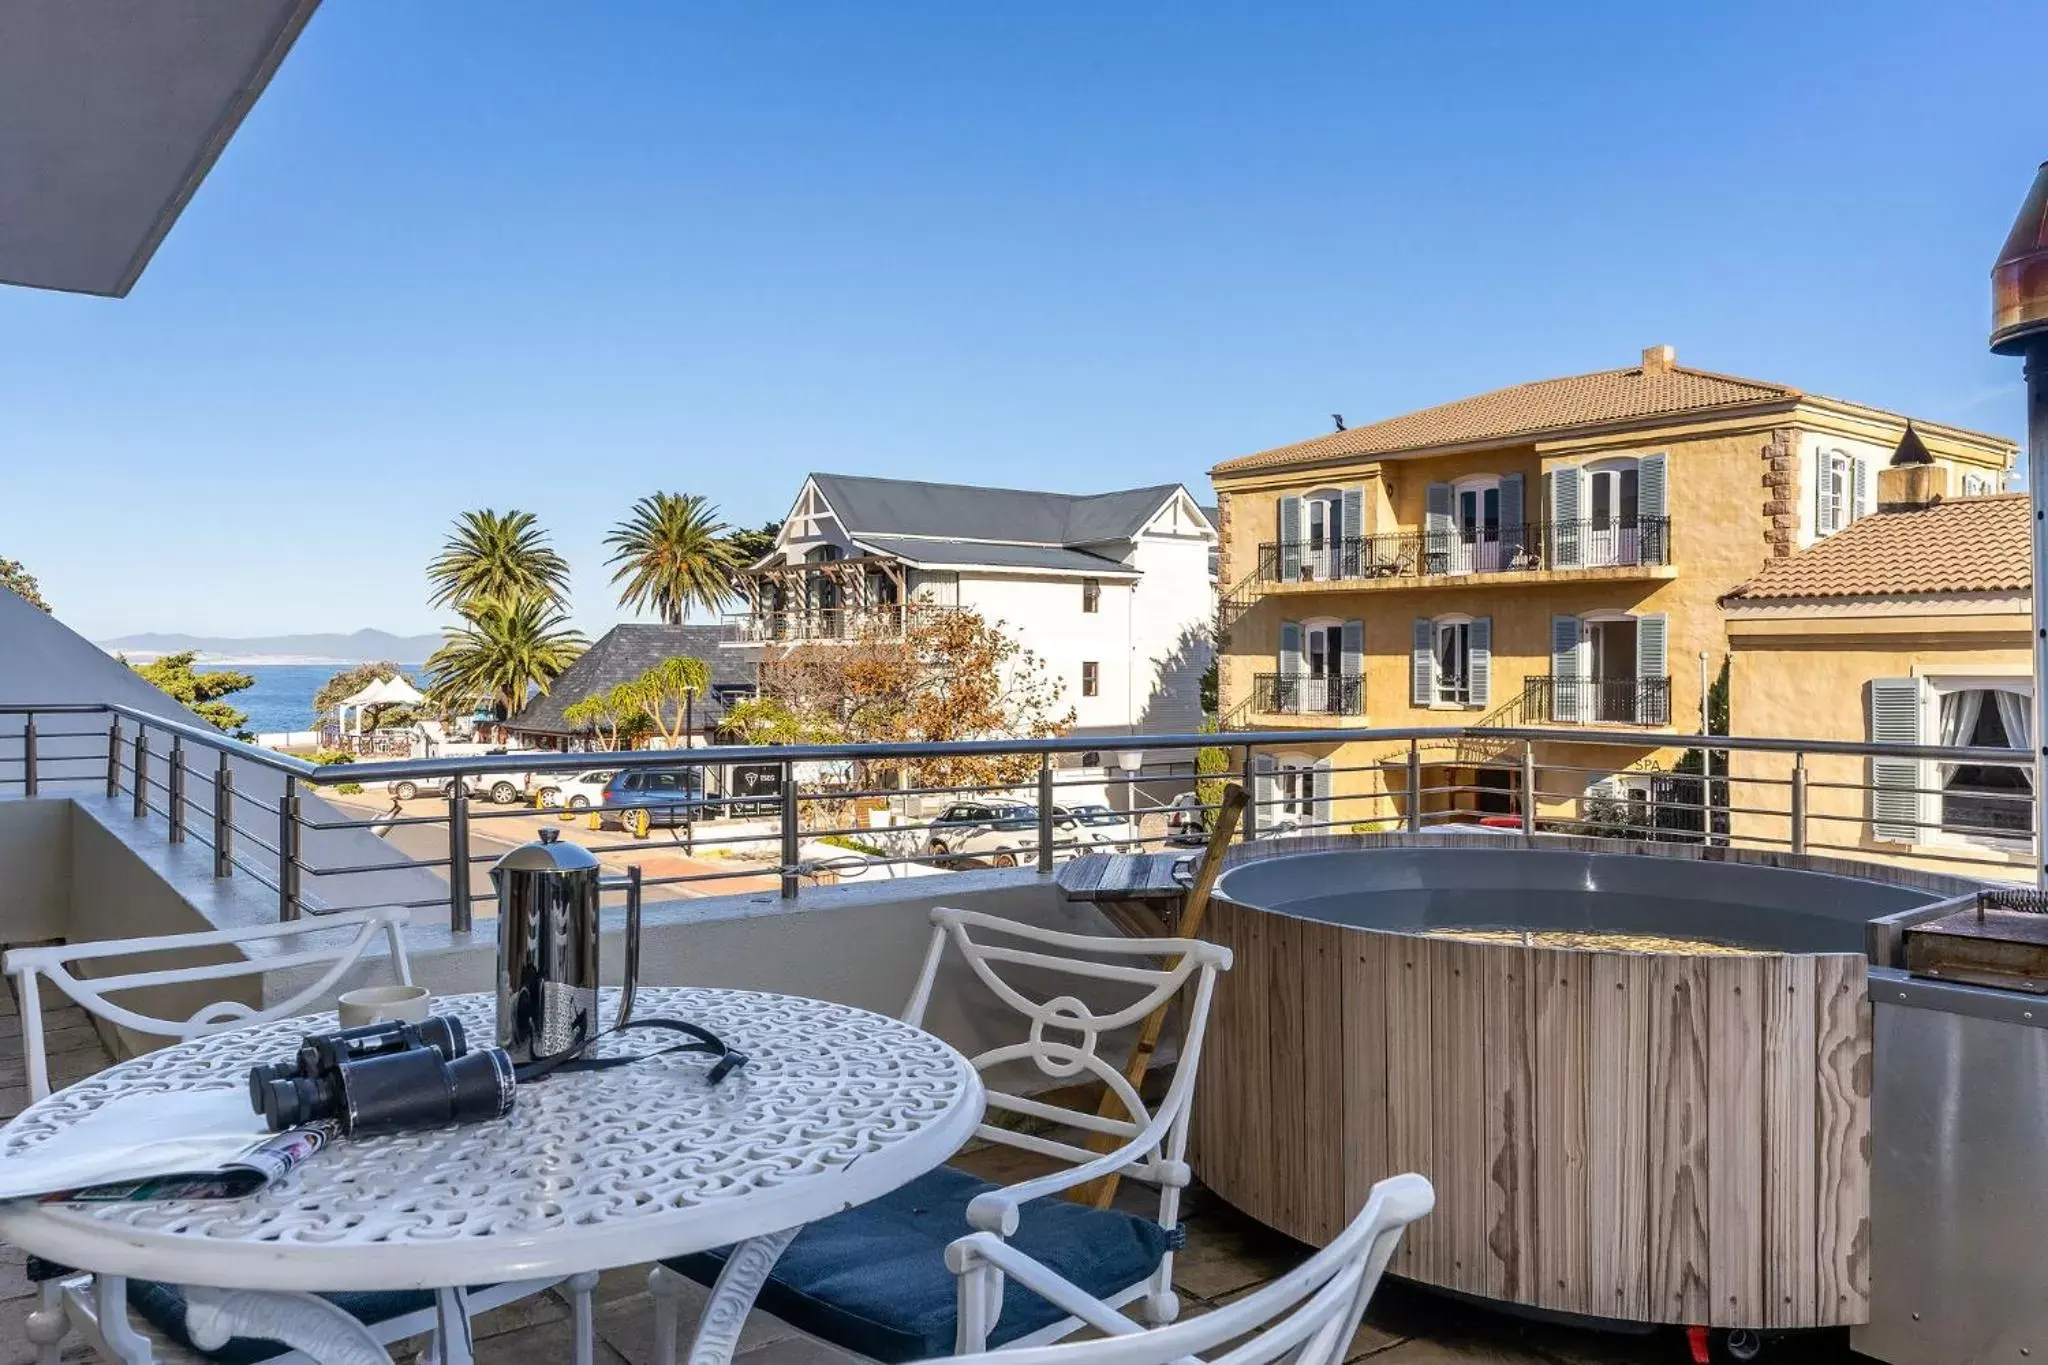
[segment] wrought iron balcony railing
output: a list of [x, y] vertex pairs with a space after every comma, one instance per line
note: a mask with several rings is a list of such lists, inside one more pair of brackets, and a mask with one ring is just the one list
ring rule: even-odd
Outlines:
[[1530, 723], [1611, 724], [1662, 726], [1671, 724], [1671, 685], [1669, 676], [1625, 679], [1590, 679], [1543, 677], [1527, 679], [1522, 699], [1522, 714]]
[[1356, 675], [1314, 677], [1296, 674], [1259, 674], [1254, 679], [1254, 712], [1270, 715], [1315, 715], [1360, 716], [1365, 715], [1364, 678]]
[[1260, 545], [1259, 577], [1266, 582], [1349, 581], [1409, 578], [1573, 568], [1656, 566], [1670, 563], [1670, 518], [1640, 517], [1629, 520], [1524, 523], [1466, 530], [1399, 533], [1318, 541], [1275, 541]]

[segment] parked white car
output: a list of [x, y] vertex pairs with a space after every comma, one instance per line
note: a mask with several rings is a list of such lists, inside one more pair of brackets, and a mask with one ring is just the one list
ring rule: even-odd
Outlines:
[[1055, 808], [1055, 816], [1073, 820], [1076, 826], [1076, 853], [1100, 852], [1105, 853], [1134, 853], [1142, 851], [1142, 842], [1136, 825], [1127, 815], [1119, 813], [1102, 803]]
[[601, 804], [606, 785], [615, 774], [617, 769], [594, 769], [569, 775], [547, 774], [535, 792], [535, 801], [540, 808], [579, 812]]
[[[528, 801], [536, 788], [540, 776], [526, 771], [509, 770], [466, 773], [464, 779], [467, 795], [472, 799], [487, 799], [497, 805], [513, 805]], [[452, 779], [442, 778], [424, 784], [414, 779], [401, 779], [387, 784], [387, 791], [398, 800], [407, 801], [424, 794], [436, 794], [445, 799], [452, 793]]]
[[[1011, 868], [1037, 857], [1038, 810], [1035, 806], [998, 800], [977, 800], [953, 802], [934, 822], [925, 842], [925, 853], [933, 858]], [[1061, 860], [1075, 856], [1076, 821], [1055, 813], [1055, 857]]]

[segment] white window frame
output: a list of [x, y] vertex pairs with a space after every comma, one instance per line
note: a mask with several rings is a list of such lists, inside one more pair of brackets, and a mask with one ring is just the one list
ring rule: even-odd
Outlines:
[[[1631, 455], [1605, 458], [1585, 464], [1580, 470], [1580, 513], [1583, 520], [1581, 560], [1584, 567], [1626, 566], [1641, 563], [1641, 457]], [[1613, 480], [1612, 506], [1607, 521], [1596, 526], [1593, 510], [1596, 488], [1605, 477]], [[1625, 479], [1633, 474], [1637, 481], [1636, 507], [1633, 517], [1623, 514]]]
[[1291, 820], [1305, 826], [1325, 824], [1328, 819], [1327, 813], [1320, 809], [1315, 793], [1318, 773], [1328, 771], [1320, 767], [1321, 760], [1300, 754], [1278, 754], [1273, 756], [1273, 766], [1269, 773], [1271, 800], [1261, 818], [1275, 823]]
[[[1835, 487], [1833, 526], [1820, 524], [1817, 505], [1815, 509], [1814, 537], [1819, 539], [1838, 532], [1864, 516], [1872, 509], [1864, 507], [1857, 497], [1857, 465], [1866, 463], [1862, 457], [1840, 447], [1821, 447], [1815, 451], [1815, 480], [1839, 480]], [[1875, 478], [1866, 478], [1865, 483], [1874, 487]]]
[[[1462, 614], [1454, 614], [1431, 618], [1431, 708], [1467, 709], [1473, 705], [1471, 697], [1470, 626], [1475, 618]], [[1443, 668], [1443, 642], [1446, 631], [1462, 631], [1461, 650], [1464, 666], [1462, 679], [1457, 687], [1448, 687]]]
[[[1342, 522], [1344, 494], [1339, 488], [1319, 488], [1302, 495], [1301, 563], [1312, 570], [1314, 580], [1325, 581], [1337, 577], [1342, 558], [1341, 543], [1344, 538], [1361, 534], [1361, 530], [1344, 528]], [[1323, 525], [1317, 526], [1319, 516]]]
[[1080, 688], [1082, 698], [1100, 697], [1100, 661], [1089, 660], [1081, 662], [1080, 675]]
[[[1497, 474], [1467, 476], [1451, 481], [1452, 562], [1446, 571], [1452, 573], [1493, 572], [1505, 567], [1501, 555], [1503, 527], [1499, 513], [1502, 477]], [[1490, 491], [1495, 497], [1495, 530], [1489, 539], [1485, 529], [1485, 497]], [[1473, 497], [1475, 520], [1469, 530], [1462, 517], [1464, 498], [1469, 494]]]
[[[1919, 846], [1982, 849], [2031, 858], [2032, 831], [2005, 837], [1989, 834], [1965, 834], [1945, 829], [1947, 794], [1937, 764], [1923, 763], [1923, 786], [1934, 806], [1915, 842]], [[1942, 696], [1963, 691], [2005, 691], [2019, 693], [2031, 706], [2032, 686], [2031, 674], [1922, 674], [1920, 732], [1924, 743], [1940, 744]]]

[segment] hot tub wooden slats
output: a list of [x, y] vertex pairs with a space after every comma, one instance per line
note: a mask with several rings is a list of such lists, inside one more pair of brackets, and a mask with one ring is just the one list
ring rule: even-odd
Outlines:
[[1818, 1253], [1816, 1298], [1820, 1312], [1835, 1321], [1867, 1321], [1869, 1302], [1869, 1203], [1871, 1051], [1872, 1024], [1864, 962], [1823, 957], [1816, 972], [1817, 1138]]
[[1763, 1071], [1764, 1039], [1763, 958], [1740, 958], [1710, 967], [1707, 982], [1709, 992], [1708, 1149], [1710, 1238], [1707, 1283], [1712, 1288], [1706, 1321], [1711, 1325], [1748, 1325], [1750, 1315], [1768, 1311], [1763, 1299], [1764, 1117]]
[[1862, 959], [1852, 956], [1663, 957], [1540, 949], [1390, 934], [1259, 912], [1215, 901], [1208, 931], [1238, 955], [1222, 984], [1196, 1112], [1197, 1171], [1224, 1199], [1307, 1242], [1327, 1241], [1357, 1210], [1373, 1180], [1400, 1170], [1420, 1170], [1437, 1184], [1437, 1210], [1403, 1238], [1395, 1273], [1472, 1293], [1577, 1313], [1642, 1320], [1779, 1327], [1858, 1321], [1867, 1312], [1868, 1016]]
[[1602, 1173], [1606, 1184], [1591, 1206], [1588, 1313], [1634, 1320], [1649, 1318], [1648, 1277], [1643, 1240], [1649, 1217], [1646, 1127], [1649, 1107], [1649, 1011], [1653, 988], [1650, 957], [1601, 953], [1592, 958], [1589, 1031], [1590, 1105], [1589, 1168]]
[[1812, 957], [1767, 958], [1764, 971], [1766, 998], [1765, 1032], [1772, 1045], [1765, 1050], [1763, 1091], [1769, 1151], [1816, 1151], [1816, 1161], [1766, 1163], [1763, 1176], [1765, 1326], [1794, 1326], [1811, 1319], [1816, 1301], [1817, 1269], [1815, 1180], [1817, 1163], [1815, 1034], [1816, 1026], [1815, 986], [1817, 963]]

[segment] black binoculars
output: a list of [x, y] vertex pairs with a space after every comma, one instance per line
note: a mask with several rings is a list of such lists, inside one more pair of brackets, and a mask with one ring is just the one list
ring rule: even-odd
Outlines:
[[417, 1024], [393, 1020], [304, 1038], [294, 1059], [252, 1067], [249, 1078], [251, 1104], [273, 1133], [328, 1120], [351, 1138], [500, 1118], [513, 1107], [515, 1084], [510, 1056], [499, 1047], [470, 1052], [460, 1020], [451, 1016], [434, 1016]]

